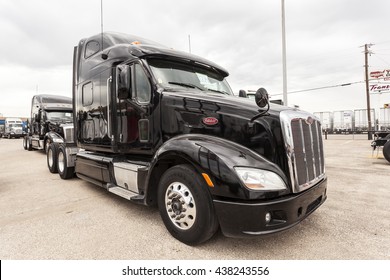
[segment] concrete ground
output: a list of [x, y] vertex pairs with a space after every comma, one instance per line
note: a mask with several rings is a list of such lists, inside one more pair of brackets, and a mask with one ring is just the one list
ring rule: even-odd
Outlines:
[[326, 168], [328, 177], [328, 200], [314, 213], [294, 228], [277, 234], [247, 239], [238, 239], [226, 238], [220, 232], [208, 242], [194, 248], [181, 243], [170, 236], [163, 224], [157, 209], [134, 204], [91, 184], [76, 178], [65, 181], [60, 179], [58, 175], [49, 173], [46, 164], [46, 155], [41, 151], [23, 151], [21, 139], [0, 139], [0, 259], [91, 259], [95, 260], [162, 259], [170, 260], [175, 259], [259, 259], [282, 260], [286, 259], [309, 260], [349, 259], [374, 260], [381, 259], [390, 260], [390, 165], [383, 157], [381, 153], [372, 155], [370, 143], [365, 136], [355, 137], [344, 135], [325, 139]]

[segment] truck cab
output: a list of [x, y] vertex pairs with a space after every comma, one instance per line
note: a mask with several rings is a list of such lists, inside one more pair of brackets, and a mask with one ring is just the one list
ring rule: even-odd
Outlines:
[[68, 141], [71, 141], [73, 129], [73, 117], [72, 98], [54, 95], [42, 94], [33, 96], [31, 104], [31, 112], [28, 127], [28, 133], [24, 138], [23, 145], [26, 150], [30, 150], [34, 149], [39, 150], [44, 150], [46, 153], [50, 143], [54, 142], [61, 143], [63, 142], [64, 137], [68, 137]]
[[23, 121], [19, 118], [6, 118], [5, 121], [3, 137], [5, 137], [9, 139], [14, 138], [19, 138], [24, 136], [25, 134], [25, 132], [23, 130]]
[[[215, 63], [194, 55], [170, 49], [154, 42], [135, 36], [116, 33], [104, 33], [81, 40], [74, 50], [73, 80], [74, 140], [79, 150], [73, 157], [69, 157], [65, 142], [58, 157], [59, 173], [81, 178], [136, 203], [158, 207], [165, 225], [172, 236], [184, 243], [194, 245], [210, 239], [219, 227], [226, 236], [253, 236], [276, 232], [290, 228], [308, 216], [326, 200], [326, 177], [320, 121], [313, 115], [299, 110], [269, 103], [266, 91], [262, 89], [257, 90], [255, 100], [234, 96], [226, 79], [228, 71]], [[73, 165], [68, 169], [65, 161], [72, 161]]]

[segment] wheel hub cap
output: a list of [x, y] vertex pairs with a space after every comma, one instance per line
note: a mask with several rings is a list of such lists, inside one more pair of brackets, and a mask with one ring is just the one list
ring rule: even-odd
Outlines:
[[186, 230], [190, 229], [193, 225], [195, 221], [196, 215], [196, 207], [194, 199], [192, 194], [188, 188], [183, 184], [179, 182], [175, 182], [170, 184], [166, 191], [165, 198], [165, 204], [168, 215], [172, 223], [177, 227], [182, 230]]

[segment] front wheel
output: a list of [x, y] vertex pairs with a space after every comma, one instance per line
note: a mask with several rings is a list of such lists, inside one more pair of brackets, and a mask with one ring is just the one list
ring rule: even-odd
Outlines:
[[66, 153], [66, 148], [64, 145], [60, 145], [58, 151], [58, 156], [57, 160], [58, 160], [57, 164], [58, 172], [61, 178], [64, 179], [69, 179], [73, 177], [74, 175], [74, 167], [69, 167]]
[[212, 199], [210, 194], [204, 181], [200, 175], [188, 165], [178, 165], [167, 170], [163, 175], [159, 184], [158, 197], [158, 205], [161, 217], [166, 227], [173, 237], [186, 244], [191, 245], [199, 244], [208, 240], [214, 235], [218, 228], [218, 222], [216, 217]]
[[383, 148], [383, 154], [386, 160], [390, 163], [390, 140], [388, 140], [385, 144]]
[[57, 167], [58, 157], [58, 143], [51, 143], [48, 148], [47, 155], [47, 162], [48, 168], [51, 173], [57, 173], [58, 171]]

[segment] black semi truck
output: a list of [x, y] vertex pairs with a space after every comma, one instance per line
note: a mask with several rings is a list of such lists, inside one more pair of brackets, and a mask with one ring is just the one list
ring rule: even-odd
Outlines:
[[230, 237], [263, 235], [287, 229], [297, 224], [323, 204], [326, 199], [327, 182], [320, 122], [314, 115], [298, 110], [269, 103], [266, 91], [259, 88], [255, 100], [234, 96], [226, 80], [229, 72], [216, 64], [200, 57], [170, 49], [153, 42], [134, 36], [115, 33], [103, 33], [80, 41], [74, 49], [73, 82], [74, 143], [52, 143], [53, 150], [57, 151], [58, 171], [63, 179], [72, 177], [74, 173], [81, 178], [136, 203], [158, 207], [163, 221], [169, 232], [177, 239], [187, 244], [194, 245], [209, 240], [220, 227], [223, 234]]
[[72, 98], [60, 96], [55, 95], [41, 94], [33, 96], [31, 104], [31, 114], [28, 123], [28, 133], [24, 138], [23, 145], [25, 150], [30, 150], [34, 149], [47, 151], [50, 143], [55, 142], [60, 143], [64, 142], [64, 137], [67, 137], [68, 142], [72, 142], [73, 136], [68, 133], [73, 133], [73, 117]]

